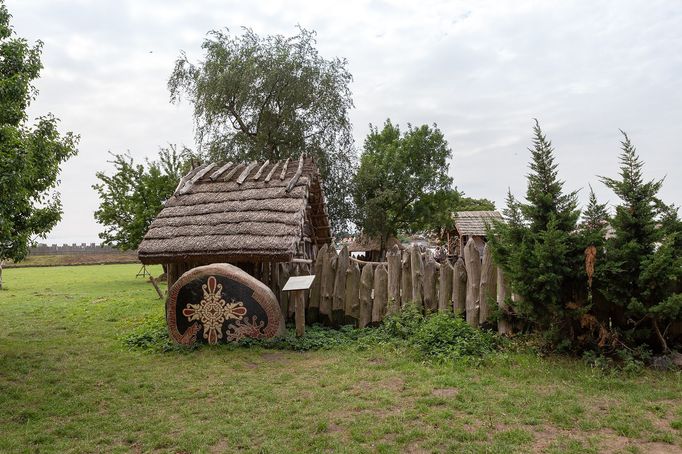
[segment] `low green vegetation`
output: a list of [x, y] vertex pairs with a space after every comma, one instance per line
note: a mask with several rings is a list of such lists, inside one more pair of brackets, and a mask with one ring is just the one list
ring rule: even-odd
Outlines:
[[[237, 452], [312, 452], [332, 450], [346, 452], [501, 452], [682, 452], [682, 378], [679, 372], [605, 372], [573, 358], [542, 355], [518, 342], [505, 345], [466, 342], [475, 352], [449, 347], [461, 327], [455, 319], [441, 315], [424, 320], [405, 312], [374, 331], [309, 329], [305, 342], [289, 336], [271, 345], [200, 347], [194, 350], [157, 348], [159, 339], [166, 338], [162, 321], [163, 306], [150, 284], [136, 277], [137, 265], [8, 269], [7, 288], [0, 292], [0, 428], [0, 452]], [[140, 332], [150, 334], [147, 346], [130, 347], [131, 338], [141, 342]], [[443, 348], [448, 361], [421, 354]], [[153, 275], [161, 274], [160, 266], [152, 268]], [[460, 360], [454, 353], [477, 360]]]

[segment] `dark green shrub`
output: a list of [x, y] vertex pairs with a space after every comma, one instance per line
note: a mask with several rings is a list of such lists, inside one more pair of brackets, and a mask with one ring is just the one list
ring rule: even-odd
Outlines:
[[462, 318], [446, 313], [438, 313], [426, 317], [411, 339], [412, 343], [423, 355], [440, 360], [457, 359], [468, 357], [480, 357], [495, 350], [497, 346], [497, 339], [494, 334], [471, 326]]

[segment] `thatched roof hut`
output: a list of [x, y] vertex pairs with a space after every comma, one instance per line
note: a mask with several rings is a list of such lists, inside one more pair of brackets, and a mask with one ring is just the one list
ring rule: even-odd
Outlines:
[[492, 221], [497, 220], [502, 221], [503, 219], [501, 214], [496, 211], [462, 211], [454, 213], [454, 224], [458, 235], [477, 236], [485, 237], [488, 227], [492, 226]]
[[[381, 249], [381, 240], [377, 237], [370, 237], [366, 235], [360, 235], [347, 245], [349, 253], [372, 252], [379, 252]], [[396, 237], [392, 236], [387, 239], [385, 250], [389, 250], [396, 244], [400, 249], [404, 249], [400, 241]]]
[[470, 238], [474, 240], [477, 247], [481, 252], [485, 244], [488, 227], [492, 226], [493, 220], [503, 221], [502, 215], [496, 211], [459, 211], [454, 214], [454, 230], [447, 233], [449, 254], [461, 255], [463, 247]]
[[302, 157], [296, 160], [217, 164], [209, 163], [194, 169], [182, 178], [174, 194], [153, 222], [139, 247], [138, 256], [143, 263], [181, 263], [204, 264], [220, 262], [237, 263], [288, 262], [295, 258], [313, 259], [318, 247], [332, 239], [318, 169], [313, 159]]

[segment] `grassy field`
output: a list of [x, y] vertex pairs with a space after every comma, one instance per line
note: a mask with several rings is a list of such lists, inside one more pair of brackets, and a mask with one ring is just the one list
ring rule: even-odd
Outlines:
[[7, 269], [4, 274], [6, 289], [0, 292], [0, 452], [308, 452], [327, 451], [350, 452], [682, 452], [682, 379], [679, 373], [643, 372], [637, 376], [605, 375], [576, 360], [555, 357], [540, 358], [530, 353], [503, 352], [491, 356], [479, 366], [441, 365], [421, 362], [406, 352], [380, 346], [362, 351], [350, 347], [306, 353], [239, 348], [206, 347], [190, 352], [153, 353], [127, 350], [120, 338], [150, 317], [157, 317], [164, 309], [150, 284], [135, 278], [138, 265]]

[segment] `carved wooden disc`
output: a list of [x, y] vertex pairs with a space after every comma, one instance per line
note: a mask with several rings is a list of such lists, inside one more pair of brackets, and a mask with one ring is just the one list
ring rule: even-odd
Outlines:
[[254, 338], [270, 338], [284, 333], [285, 324], [277, 299], [274, 294], [267, 286], [238, 267], [228, 264], [213, 264], [194, 268], [183, 274], [172, 286], [169, 292], [166, 304], [166, 319], [170, 335], [176, 342], [187, 345], [199, 342], [214, 344], [221, 342], [237, 341], [247, 337]]

